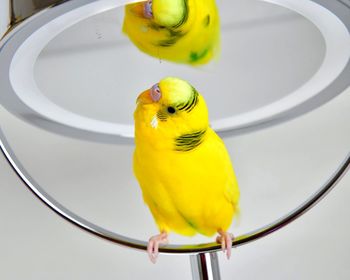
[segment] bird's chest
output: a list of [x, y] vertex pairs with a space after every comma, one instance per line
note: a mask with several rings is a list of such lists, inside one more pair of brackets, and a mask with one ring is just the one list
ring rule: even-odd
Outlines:
[[209, 172], [211, 163], [200, 150], [200, 149], [188, 152], [183, 152], [171, 150], [164, 150], [161, 152], [155, 152], [148, 149], [136, 149], [135, 154], [135, 172], [138, 179], [143, 190], [150, 194], [152, 196], [157, 196], [160, 192], [170, 196], [174, 199], [186, 200], [186, 197], [191, 197], [192, 195], [202, 191], [206, 191], [208, 185], [212, 185], [210, 181], [212, 179]]

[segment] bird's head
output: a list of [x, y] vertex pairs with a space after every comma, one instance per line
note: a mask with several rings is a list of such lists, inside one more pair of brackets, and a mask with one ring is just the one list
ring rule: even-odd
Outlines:
[[156, 84], [139, 95], [137, 99], [137, 107], [134, 114], [136, 131], [140, 129], [147, 131], [152, 135], [157, 135], [168, 136], [173, 138], [182, 135], [200, 131], [206, 130], [208, 126], [208, 113], [206, 104], [203, 97], [197, 92], [195, 88], [185, 81], [174, 77], [167, 77]]
[[153, 21], [160, 26], [171, 27], [176, 26], [182, 23], [187, 16], [187, 8], [186, 1], [182, 0], [149, 0], [134, 4], [134, 11], [141, 16]]

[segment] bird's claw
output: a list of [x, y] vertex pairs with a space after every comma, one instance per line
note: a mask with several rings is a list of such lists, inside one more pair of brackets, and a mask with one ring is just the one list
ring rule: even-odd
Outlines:
[[168, 244], [168, 234], [165, 232], [163, 232], [159, 234], [151, 237], [149, 240], [147, 248], [147, 251], [150, 259], [152, 263], [156, 263], [157, 258], [159, 254], [159, 245], [164, 245]]
[[226, 254], [227, 259], [230, 259], [232, 247], [232, 242], [234, 238], [233, 234], [220, 230], [218, 231], [219, 235], [218, 237], [217, 235], [216, 242], [219, 243], [220, 243], [224, 254], [225, 252]]

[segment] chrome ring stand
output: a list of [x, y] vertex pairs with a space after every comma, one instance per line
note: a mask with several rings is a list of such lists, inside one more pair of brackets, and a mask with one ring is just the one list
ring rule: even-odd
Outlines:
[[[94, 235], [120, 245], [131, 248], [146, 251], [147, 249], [147, 243], [143, 241], [132, 239], [107, 230], [86, 220], [71, 212], [48, 194], [35, 181], [28, 173], [18, 160], [9, 145], [2, 130], [0, 128], [0, 148], [8, 162], [21, 180], [46, 206], [74, 225]], [[284, 227], [305, 213], [309, 210], [327, 195], [329, 191], [333, 189], [350, 168], [350, 152], [344, 161], [340, 165], [336, 171], [318, 191], [299, 206], [288, 214], [272, 223], [262, 227], [254, 231], [239, 236], [233, 241], [232, 246], [236, 247], [254, 241], [270, 234]], [[169, 245], [159, 249], [160, 253], [190, 255], [193, 275], [193, 279], [220, 279], [219, 270], [216, 252], [221, 250], [221, 246], [216, 243], [205, 243], [207, 244], [185, 245]]]
[[[4, 134], [0, 128], [0, 148], [6, 159], [21, 180], [44, 204], [63, 218], [79, 228], [96, 236], [126, 247], [145, 251], [147, 247], [146, 242], [129, 238], [110, 231], [88, 221], [71, 212], [47, 193], [38, 185], [21, 164], [8, 143]], [[10, 12], [9, 23], [6, 34], [0, 43], [0, 61], [11, 59], [1, 55], [8, 43], [13, 39], [17, 45], [26, 38], [23, 34], [27, 22], [40, 17], [42, 21], [33, 22], [29, 33], [50, 21], [50, 17], [55, 17], [55, 7], [61, 7], [58, 14], [70, 11], [70, 10], [97, 1], [95, 0], [68, 0], [64, 1], [52, 0], [33, 0], [32, 6], [25, 6], [21, 0], [13, 0], [8, 2], [8, 8]], [[350, 152], [334, 173], [318, 191], [294, 210], [285, 216], [252, 232], [238, 236], [232, 243], [233, 248], [256, 240], [268, 235], [282, 228], [304, 214], [314, 206], [332, 190], [350, 168]], [[160, 248], [160, 253], [190, 255], [193, 279], [220, 279], [217, 251], [221, 250], [221, 246], [216, 243], [193, 245], [171, 245]], [[325, 94], [313, 100], [316, 105], [307, 105], [298, 107], [295, 111], [286, 113], [282, 116], [278, 115], [273, 118], [258, 124], [250, 124], [245, 127], [240, 127], [236, 129], [221, 131], [223, 135], [232, 134], [263, 127], [294, 117], [328, 101], [332, 97], [340, 93], [349, 86], [350, 66], [349, 60], [343, 70], [335, 80], [324, 90]], [[346, 26], [350, 30], [350, 20], [347, 16], [350, 10], [350, 4], [344, 0], [333, 1], [325, 0], [314, 0], [313, 2], [325, 7], [338, 16]], [[56, 126], [55, 131], [59, 130], [63, 134], [102, 141], [106, 141], [111, 136], [93, 134], [79, 131], [69, 128], [62, 129], [62, 125], [52, 122], [48, 126], [47, 121], [37, 120], [36, 124], [50, 130], [50, 125]], [[33, 112], [30, 108], [17, 112], [8, 102], [5, 108], [24, 118], [28, 117], [35, 118]], [[13, 92], [9, 82], [7, 88], [9, 93]], [[119, 1], [127, 3], [132, 1]]]

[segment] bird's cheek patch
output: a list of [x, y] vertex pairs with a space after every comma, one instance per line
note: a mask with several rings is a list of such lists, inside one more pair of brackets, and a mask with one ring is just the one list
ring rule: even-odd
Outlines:
[[155, 130], [158, 126], [158, 120], [156, 114], [152, 119], [150, 125], [151, 123], [151, 128], [152, 126]]

